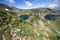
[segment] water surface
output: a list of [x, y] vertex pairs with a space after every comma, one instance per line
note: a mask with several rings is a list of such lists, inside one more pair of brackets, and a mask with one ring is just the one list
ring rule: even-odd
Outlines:
[[50, 14], [51, 15], [47, 15], [43, 18], [50, 20], [54, 20], [56, 16], [57, 17], [60, 16], [60, 15], [56, 15]]
[[20, 18], [24, 19], [22, 20], [26, 20], [30, 17], [27, 15], [21, 15]]

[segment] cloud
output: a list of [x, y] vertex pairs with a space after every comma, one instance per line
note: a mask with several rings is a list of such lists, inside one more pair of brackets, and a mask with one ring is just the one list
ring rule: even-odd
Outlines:
[[49, 8], [56, 8], [60, 5], [56, 4], [51, 4], [53, 3], [46, 5], [41, 4], [43, 5], [40, 5], [40, 7]]
[[26, 6], [32, 6], [32, 3], [28, 1], [25, 1]]
[[58, 4], [50, 4], [46, 7], [51, 8], [55, 8], [59, 6]]
[[15, 3], [15, 0], [5, 0], [11, 3]]
[[59, 0], [53, 0], [55, 1], [53, 2], [58, 4], [59, 2]]
[[40, 5], [40, 7], [46, 7], [46, 5]]
[[9, 0], [10, 3], [14, 3], [16, 1], [13, 0]]
[[42, 4], [41, 6], [40, 4], [40, 7], [49, 8], [56, 8], [60, 6], [59, 1], [60, 0], [54, 0], [53, 2], [46, 5]]
[[51, 8], [57, 8], [59, 5], [59, 0], [54, 0], [53, 3], [48, 4], [48, 6], [46, 7]]

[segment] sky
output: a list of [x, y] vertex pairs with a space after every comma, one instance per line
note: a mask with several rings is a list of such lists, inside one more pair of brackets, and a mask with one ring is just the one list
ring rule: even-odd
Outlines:
[[53, 9], [51, 8], [56, 9], [60, 9], [60, 0], [0, 0], [0, 3], [9, 5], [10, 6], [14, 6], [21, 9], [27, 9], [36, 8], [40, 7], [41, 8], [42, 7], [49, 8]]

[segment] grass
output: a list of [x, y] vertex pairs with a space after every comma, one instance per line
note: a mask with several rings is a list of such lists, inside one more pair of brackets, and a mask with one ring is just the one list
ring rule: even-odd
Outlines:
[[[60, 31], [59, 27], [60, 29], [60, 19], [58, 18], [55, 20], [54, 21], [44, 20], [41, 18], [40, 17], [42, 16], [39, 15], [38, 17], [37, 15], [31, 16], [32, 17], [27, 20], [31, 22], [31, 24], [28, 22], [23, 20], [18, 17], [17, 16], [17, 15], [12, 12], [8, 12], [4, 10], [0, 10], [0, 19], [2, 19], [0, 22], [0, 40], [2, 40], [2, 35], [4, 34], [6, 38], [6, 40], [11, 40], [12, 36], [11, 33], [11, 29], [16, 28], [21, 29], [18, 33], [17, 31], [17, 35], [24, 37], [24, 36], [28, 37], [32, 37], [37, 39], [35, 40], [43, 40], [44, 36], [46, 39], [55, 40], [57, 40], [57, 37], [55, 37], [59, 34], [55, 31], [57, 30]], [[52, 32], [48, 32], [48, 31], [43, 29], [41, 30], [40, 26], [41, 26], [38, 21], [42, 21], [45, 26], [45, 27], [49, 28]], [[40, 35], [38, 37], [34, 31], [35, 28], [39, 33]], [[48, 38], [47, 36], [42, 34], [42, 33], [46, 32], [48, 34]], [[37, 27], [34, 26], [33, 23], [36, 24]], [[10, 23], [11, 26], [9, 26]], [[4, 13], [6, 14], [3, 14]], [[36, 18], [36, 16], [37, 16], [37, 17]], [[3, 21], [4, 21], [4, 22], [3, 23]], [[51, 23], [48, 23], [49, 22]]]

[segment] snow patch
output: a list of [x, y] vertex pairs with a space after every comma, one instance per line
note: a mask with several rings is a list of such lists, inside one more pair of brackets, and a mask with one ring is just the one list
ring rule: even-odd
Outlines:
[[8, 11], [10, 10], [6, 8], [5, 10]]

